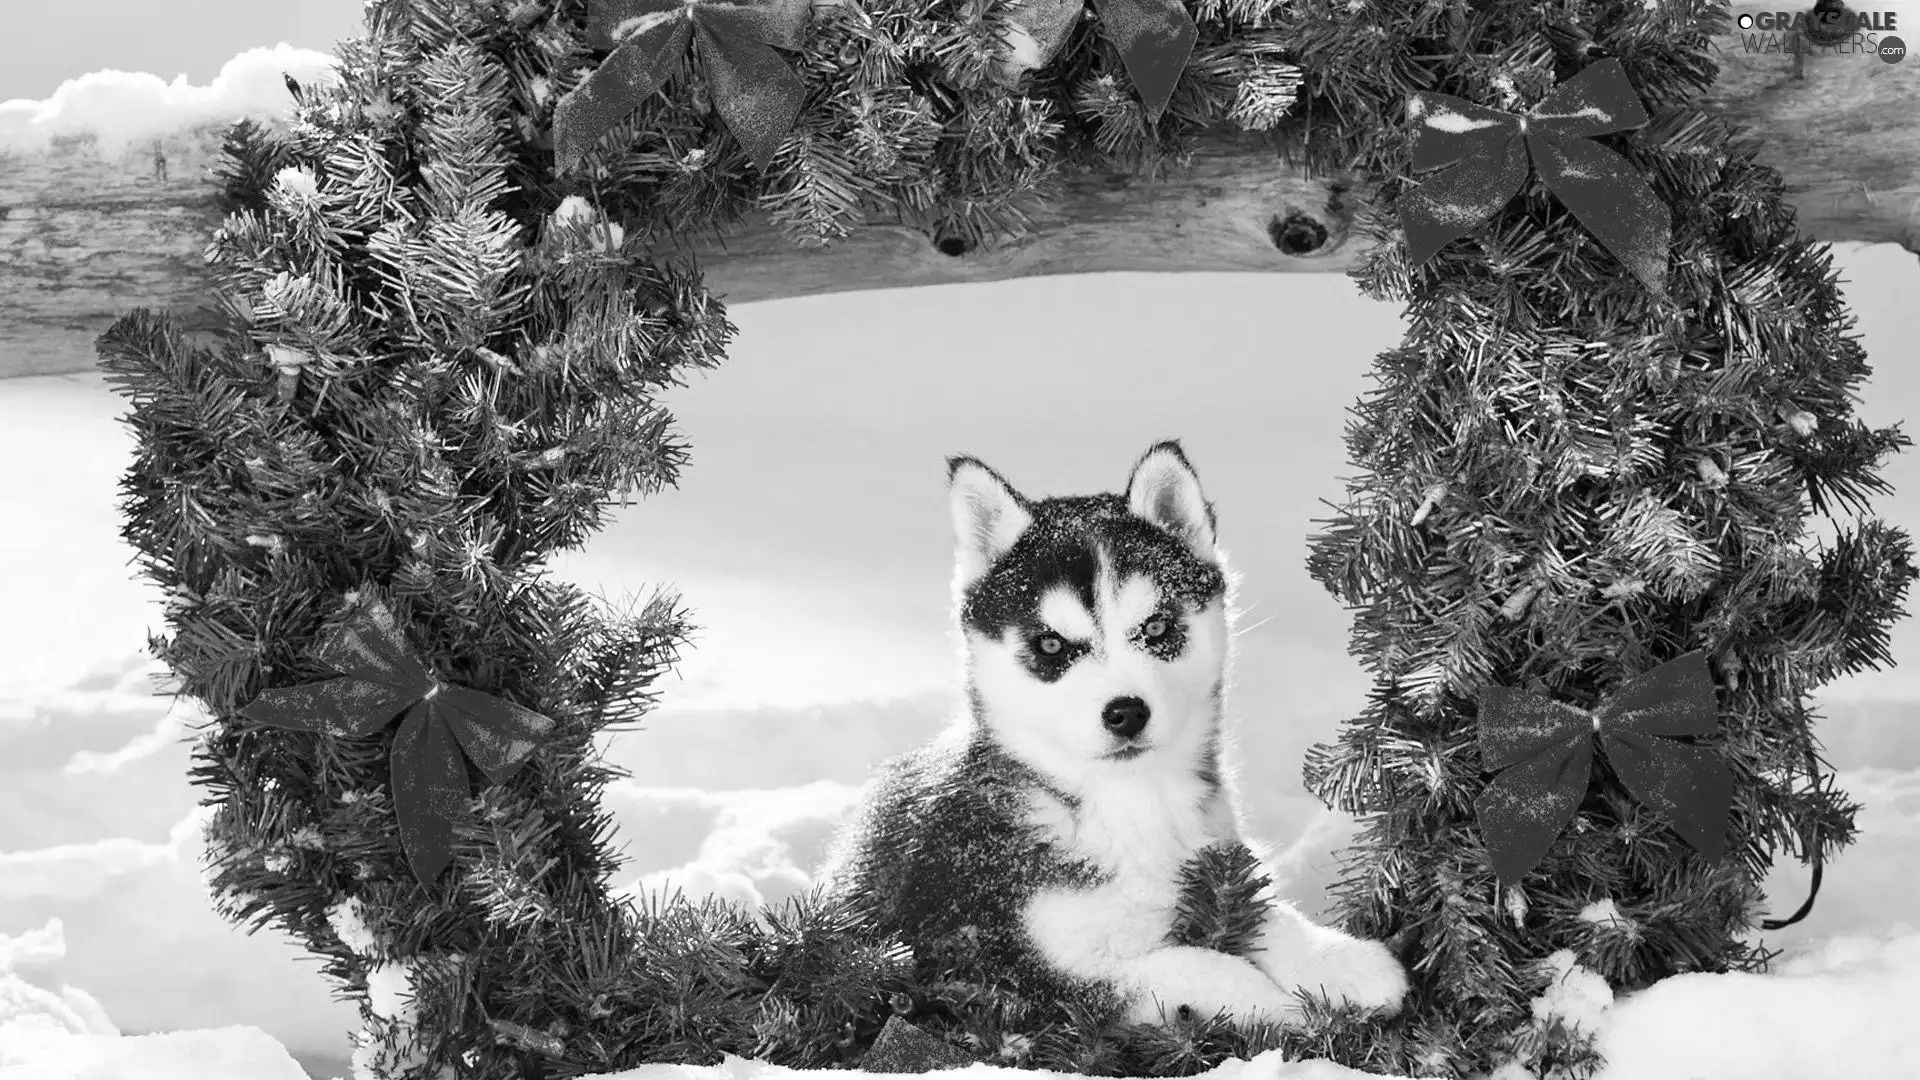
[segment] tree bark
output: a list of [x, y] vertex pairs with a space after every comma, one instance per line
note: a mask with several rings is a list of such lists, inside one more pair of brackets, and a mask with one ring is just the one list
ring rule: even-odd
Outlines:
[[[1225, 133], [1203, 137], [1190, 172], [1154, 182], [1125, 175], [1074, 176], [1028, 236], [992, 247], [949, 253], [937, 238], [900, 224], [868, 223], [829, 247], [797, 247], [762, 219], [693, 251], [712, 290], [731, 303], [864, 290], [1091, 272], [1331, 272], [1348, 270], [1361, 252], [1348, 227], [1363, 190], [1336, 179], [1308, 179], [1282, 166], [1264, 137]], [[36, 150], [0, 151], [0, 376], [91, 370], [95, 335], [132, 306], [171, 309], [191, 328], [210, 290], [199, 256], [217, 221], [205, 172], [218, 152], [220, 128], [204, 126], [171, 133], [124, 151], [104, 151], [95, 140], [68, 138]], [[1756, 31], [1720, 39], [1722, 75], [1708, 103], [1761, 143], [1761, 161], [1782, 171], [1805, 234], [1826, 241], [1893, 242], [1920, 254], [1920, 57], [1886, 64], [1860, 41], [1808, 54], [1747, 50], [1743, 37], [1768, 38]], [[1920, 40], [1919, 26], [1899, 29]]]

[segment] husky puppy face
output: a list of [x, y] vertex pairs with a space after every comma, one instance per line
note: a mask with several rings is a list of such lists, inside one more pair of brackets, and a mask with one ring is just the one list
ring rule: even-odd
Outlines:
[[1123, 775], [1207, 769], [1218, 731], [1228, 643], [1227, 578], [1216, 543], [1214, 513], [1177, 442], [1152, 447], [1135, 465], [1124, 493], [1029, 500], [983, 463], [965, 456], [950, 459], [950, 503], [958, 544], [955, 593], [958, 620], [965, 639], [969, 695], [975, 716], [1010, 752], [1078, 791]]

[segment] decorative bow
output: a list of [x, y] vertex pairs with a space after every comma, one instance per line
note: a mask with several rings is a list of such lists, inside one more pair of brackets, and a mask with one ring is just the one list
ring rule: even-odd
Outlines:
[[1711, 860], [1723, 857], [1732, 791], [1732, 774], [1713, 749], [1672, 741], [1671, 736], [1705, 735], [1715, 731], [1718, 717], [1712, 682], [1703, 653], [1696, 650], [1627, 681], [1591, 714], [1531, 691], [1495, 686], [1484, 689], [1479, 700], [1479, 735], [1485, 767], [1499, 772], [1476, 802], [1481, 829], [1495, 869], [1503, 883], [1515, 884], [1534, 867], [1577, 810], [1586, 793], [1596, 737], [1629, 793], [1665, 815], [1688, 844]]
[[1417, 172], [1452, 167], [1427, 179], [1400, 199], [1399, 208], [1411, 262], [1418, 265], [1498, 212], [1518, 193], [1528, 177], [1530, 158], [1549, 190], [1654, 294], [1664, 297], [1671, 232], [1671, 211], [1624, 157], [1585, 138], [1640, 127], [1649, 119], [1619, 60], [1609, 58], [1590, 65], [1557, 87], [1524, 116], [1516, 116], [1437, 92], [1416, 94], [1408, 112], [1419, 121], [1411, 165]]
[[670, 76], [691, 41], [710, 79], [713, 101], [725, 125], [764, 172], [798, 116], [807, 93], [804, 81], [773, 48], [801, 51], [810, 15], [810, 0], [750, 0], [740, 4], [701, 0], [590, 0], [588, 39], [593, 48], [613, 50], [597, 69], [557, 103], [554, 120], [557, 163], [562, 170], [576, 164], [605, 133], [627, 117]]
[[508, 781], [554, 724], [549, 718], [496, 696], [438, 682], [411, 652], [386, 605], [377, 600], [363, 600], [316, 650], [315, 658], [342, 675], [313, 684], [268, 690], [238, 711], [241, 717], [280, 728], [362, 737], [376, 733], [405, 710], [390, 756], [391, 782], [402, 843], [417, 878], [428, 886], [451, 861], [451, 837], [455, 821], [467, 815], [470, 793], [464, 759], [471, 759], [495, 785]]
[[[1120, 54], [1129, 76], [1138, 91], [1150, 122], [1156, 122], [1163, 114], [1197, 39], [1197, 28], [1181, 0], [1093, 0], [1099, 23], [1107, 40]], [[1027, 72], [1045, 65], [1058, 53], [1085, 12], [1086, 0], [1013, 0], [1005, 9], [1010, 50], [997, 62], [996, 76], [1005, 86], [1015, 86]]]
[[1096, 13], [1109, 43], [1119, 52], [1129, 75], [1140, 94], [1149, 122], [1157, 122], [1166, 108], [1197, 39], [1197, 26], [1181, 0], [1093, 0]]

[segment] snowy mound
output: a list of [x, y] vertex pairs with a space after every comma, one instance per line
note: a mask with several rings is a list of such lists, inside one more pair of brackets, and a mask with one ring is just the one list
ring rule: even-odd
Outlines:
[[[1920, 1078], [1903, 1036], [1911, 1002], [1920, 1001], [1920, 933], [1907, 928], [1892, 940], [1837, 938], [1821, 953], [1787, 963], [1775, 975], [1699, 974], [1676, 977], [1616, 1002], [1600, 980], [1568, 963], [1561, 980], [1536, 1003], [1536, 1010], [1597, 1031], [1609, 1064], [1598, 1080], [1683, 1080], [1736, 1076], [1746, 1080], [1832, 1080]], [[95, 1004], [90, 1022], [71, 1003], [92, 1000], [70, 989], [66, 996], [37, 992], [16, 977], [0, 975], [0, 1074], [11, 1080], [302, 1080], [303, 1072], [280, 1044], [256, 1028], [242, 1027], [130, 1037], [117, 1036]], [[653, 1065], [601, 1077], [608, 1080], [834, 1080], [825, 1070], [798, 1070], [730, 1057], [719, 1066]], [[1205, 1075], [1216, 1080], [1358, 1080], [1369, 1075], [1324, 1061], [1285, 1061], [1273, 1052], [1247, 1061], [1229, 1060]], [[955, 1080], [1033, 1080], [1036, 1072], [975, 1064], [943, 1074]], [[0, 961], [35, 935], [58, 944], [58, 921], [50, 929], [0, 943]], [[1524, 1069], [1497, 1072], [1491, 1080], [1532, 1080]], [[886, 1075], [858, 1072], [840, 1076], [869, 1080]]]
[[137, 1036], [76, 1035], [56, 1041], [28, 1042], [25, 1055], [9, 1065], [6, 1061], [7, 1049], [0, 1047], [0, 1074], [11, 1080], [309, 1080], [303, 1070], [275, 1039], [255, 1027], [230, 1028]]

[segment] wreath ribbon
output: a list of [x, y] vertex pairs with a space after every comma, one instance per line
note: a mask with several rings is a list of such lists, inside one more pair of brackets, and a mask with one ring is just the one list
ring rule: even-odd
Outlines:
[[1671, 211], [1629, 161], [1589, 137], [1642, 127], [1650, 120], [1618, 59], [1609, 58], [1593, 64], [1558, 86], [1524, 115], [1511, 114], [1441, 93], [1415, 93], [1408, 112], [1418, 122], [1410, 165], [1417, 172], [1437, 171], [1399, 199], [1399, 215], [1406, 234], [1408, 258], [1416, 267], [1499, 212], [1520, 192], [1533, 167], [1549, 191], [1656, 296], [1664, 297], [1671, 237]]
[[1480, 825], [1493, 867], [1504, 884], [1516, 884], [1533, 869], [1576, 813], [1587, 791], [1596, 743], [1630, 794], [1664, 814], [1685, 842], [1712, 860], [1724, 856], [1733, 784], [1732, 773], [1714, 749], [1673, 741], [1677, 737], [1709, 735], [1718, 727], [1717, 704], [1704, 653], [1695, 650], [1628, 681], [1590, 713], [1529, 690], [1492, 686], [1482, 691], [1479, 702], [1479, 736], [1485, 768], [1499, 772], [1475, 803]]
[[590, 46], [611, 52], [592, 73], [558, 102], [554, 117], [556, 164], [563, 170], [580, 161], [595, 144], [665, 83], [691, 44], [710, 81], [714, 106], [727, 128], [763, 173], [767, 170], [781, 142], [792, 129], [806, 98], [806, 83], [775, 50], [801, 51], [811, 14], [810, 0], [750, 0], [741, 4], [709, 0], [592, 0], [587, 31]]
[[402, 844], [418, 880], [429, 886], [452, 860], [451, 843], [455, 823], [467, 817], [471, 793], [465, 761], [471, 760], [494, 785], [508, 782], [554, 725], [548, 717], [493, 695], [442, 682], [413, 654], [386, 604], [367, 598], [355, 604], [341, 624], [322, 640], [313, 657], [340, 675], [319, 682], [265, 691], [238, 711], [244, 718], [275, 727], [353, 737], [374, 736], [399, 715], [401, 721], [390, 751], [391, 786]]

